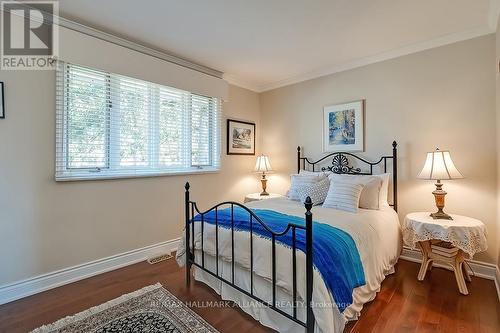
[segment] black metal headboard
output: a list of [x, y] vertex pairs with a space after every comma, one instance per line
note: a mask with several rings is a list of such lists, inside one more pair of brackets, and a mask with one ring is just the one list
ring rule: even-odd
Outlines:
[[[314, 162], [309, 160], [307, 157], [301, 157], [301, 148], [297, 146], [297, 162], [298, 172], [302, 169], [306, 170], [306, 162], [308, 167], [312, 167], [312, 171], [330, 171], [337, 174], [364, 175], [373, 175], [374, 166], [383, 165], [384, 174], [387, 172], [387, 160], [392, 160], [393, 196], [393, 203], [391, 204], [396, 212], [397, 210], [397, 163], [397, 142], [393, 140], [392, 147], [392, 156], [383, 156], [376, 162], [371, 162], [354, 154], [347, 152], [334, 152], [327, 155]], [[351, 157], [358, 161], [360, 161], [365, 164], [366, 168], [364, 169], [357, 166], [353, 166], [350, 164], [349, 157]], [[332, 158], [331, 165], [322, 167], [318, 170], [315, 170], [317, 165], [329, 158]]]

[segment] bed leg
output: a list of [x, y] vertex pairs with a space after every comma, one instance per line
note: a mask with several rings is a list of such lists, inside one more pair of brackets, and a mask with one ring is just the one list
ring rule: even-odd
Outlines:
[[190, 287], [191, 269], [191, 256], [189, 244], [190, 244], [190, 231], [189, 222], [190, 218], [189, 214], [190, 196], [189, 192], [190, 186], [189, 182], [186, 182], [185, 187], [185, 231], [186, 235], [185, 240], [185, 245], [186, 267], [186, 287]]
[[305, 202], [306, 214], [305, 212], [306, 226], [306, 307], [307, 311], [306, 324], [307, 333], [314, 333], [314, 322], [315, 322], [312, 305], [313, 279], [313, 223], [311, 210], [312, 208], [312, 201], [310, 197], [307, 197]]

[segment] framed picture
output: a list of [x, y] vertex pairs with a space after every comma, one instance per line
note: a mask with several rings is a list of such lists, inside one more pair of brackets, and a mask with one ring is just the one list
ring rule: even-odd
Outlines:
[[0, 82], [0, 118], [5, 118], [5, 110], [4, 93], [4, 82]]
[[364, 151], [364, 100], [363, 100], [327, 106], [324, 107], [323, 128], [323, 148], [324, 152], [351, 151]]
[[255, 123], [246, 122], [228, 119], [227, 122], [227, 155], [255, 155]]

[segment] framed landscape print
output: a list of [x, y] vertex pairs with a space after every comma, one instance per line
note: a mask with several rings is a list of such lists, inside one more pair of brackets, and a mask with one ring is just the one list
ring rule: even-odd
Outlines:
[[246, 122], [228, 119], [227, 122], [227, 155], [255, 155], [255, 123]]
[[352, 102], [327, 106], [324, 107], [323, 126], [323, 148], [324, 152], [351, 151], [364, 151], [364, 100], [360, 100]]
[[0, 118], [5, 118], [5, 106], [4, 97], [5, 99], [4, 92], [4, 83], [2, 82], [0, 82]]

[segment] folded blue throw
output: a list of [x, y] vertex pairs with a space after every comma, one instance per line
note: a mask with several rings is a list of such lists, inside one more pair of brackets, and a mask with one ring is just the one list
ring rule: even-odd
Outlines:
[[[352, 303], [352, 297], [353, 289], [365, 284], [364, 272], [357, 247], [351, 236], [342, 230], [323, 223], [313, 222], [313, 264], [322, 276], [338, 307], [341, 312]], [[305, 218], [283, 214], [272, 210], [255, 209], [251, 210], [274, 232], [283, 232], [289, 223], [305, 226]], [[246, 210], [235, 206], [233, 210], [234, 229], [240, 231], [250, 231], [250, 215]], [[218, 210], [217, 216], [218, 226], [231, 229], [231, 208]], [[305, 253], [306, 245], [305, 230], [296, 229], [296, 247]], [[254, 220], [252, 229], [254, 233], [265, 238], [271, 239], [271, 234], [259, 222]], [[290, 229], [285, 235], [276, 237], [276, 241], [288, 247], [292, 247], [292, 232]], [[215, 209], [204, 214], [204, 222], [215, 225]], [[195, 215], [194, 221], [201, 221], [201, 215]]]

